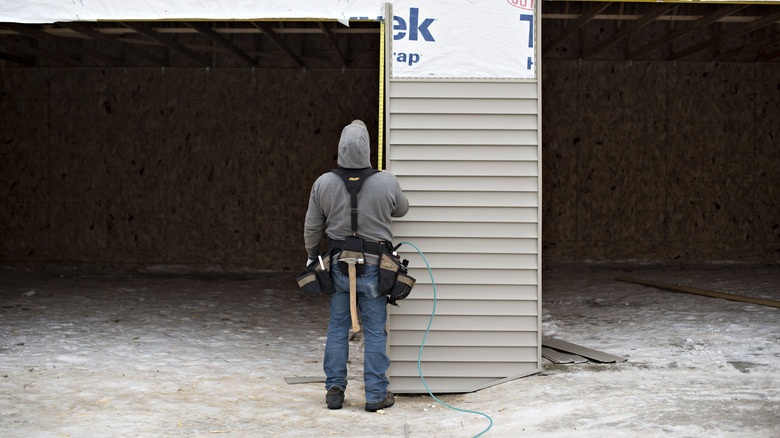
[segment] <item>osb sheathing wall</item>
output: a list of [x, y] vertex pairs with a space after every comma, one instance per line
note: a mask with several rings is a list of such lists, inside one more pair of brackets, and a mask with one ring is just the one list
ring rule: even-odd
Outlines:
[[[0, 203], [0, 263], [11, 264], [177, 265], [300, 269], [303, 263], [302, 224], [311, 183], [321, 173], [334, 167], [339, 130], [354, 117], [363, 117], [371, 127], [372, 145], [376, 144], [378, 84], [376, 71], [298, 71], [174, 69], [122, 70], [0, 69]], [[780, 260], [780, 154], [780, 70], [773, 64], [738, 63], [584, 62], [545, 60], [543, 69], [543, 255], [545, 261], [645, 259], [663, 261], [734, 260]]]
[[776, 63], [586, 62], [549, 60], [543, 65], [543, 253], [545, 261], [648, 259], [667, 262], [713, 260], [780, 261], [780, 69]]
[[302, 269], [306, 257], [302, 240], [302, 228], [310, 187], [318, 175], [336, 166], [337, 143], [342, 127], [354, 118], [363, 118], [371, 128], [372, 145], [376, 146], [378, 80], [376, 71], [359, 71], [237, 70], [175, 69], [122, 70], [0, 69], [0, 139], [0, 201], [3, 207], [0, 216], [0, 264], [93, 264], [101, 266], [174, 265]]

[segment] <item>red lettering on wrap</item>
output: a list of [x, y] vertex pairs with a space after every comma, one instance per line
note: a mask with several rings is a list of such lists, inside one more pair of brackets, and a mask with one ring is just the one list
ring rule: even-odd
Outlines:
[[533, 9], [534, 0], [507, 0], [508, 3], [513, 6], [522, 9], [530, 10], [533, 11], [534, 7]]

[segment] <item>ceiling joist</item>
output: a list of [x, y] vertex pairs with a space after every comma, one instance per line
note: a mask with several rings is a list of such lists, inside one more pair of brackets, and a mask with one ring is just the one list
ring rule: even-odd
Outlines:
[[717, 45], [727, 40], [753, 31], [776, 22], [780, 19], [780, 11], [777, 12], [743, 25], [735, 29], [721, 33], [707, 40], [671, 54], [670, 59], [675, 60], [685, 57], [697, 52]]
[[8, 53], [0, 51], [0, 59], [2, 59], [13, 62], [17, 64], [26, 65], [31, 67], [35, 65], [35, 57], [27, 56], [21, 56]]
[[49, 59], [66, 66], [71, 67], [78, 67], [82, 66], [82, 62], [76, 57], [67, 55], [60, 52], [40, 48], [34, 44], [23, 44], [12, 42], [10, 42], [5, 44], [7, 48], [16, 52], [26, 54], [32, 57], [36, 58], [36, 67], [38, 59]]
[[126, 52], [133, 55], [151, 62], [156, 65], [161, 66], [165, 66], [166, 62], [162, 59], [154, 56], [144, 51], [124, 43], [113, 37], [100, 32], [80, 22], [63, 22], [57, 24], [92, 39], [109, 45], [121, 52]]
[[730, 15], [746, 7], [746, 5], [730, 5], [719, 9], [710, 14], [699, 19], [682, 28], [676, 30], [666, 36], [630, 52], [629, 59], [634, 59], [646, 53], [666, 45], [680, 38], [685, 35], [704, 27], [722, 18]]
[[237, 56], [249, 65], [253, 67], [257, 65], [256, 60], [240, 49], [230, 41], [212, 29], [207, 25], [201, 22], [188, 22], [188, 24], [202, 34], [208, 37], [218, 45], [226, 49]]
[[672, 4], [668, 4], [659, 7], [637, 20], [623, 27], [615, 34], [593, 47], [587, 50], [581, 57], [581, 59], [586, 59], [591, 57], [619, 41], [628, 36], [633, 32], [645, 26], [674, 7]]
[[34, 27], [16, 23], [3, 23], [3, 26], [18, 33], [42, 42], [45, 42], [57, 48], [84, 56], [95, 58], [101, 61], [110, 64], [119, 65], [124, 64], [120, 59], [89, 48], [82, 45], [71, 42], [66, 39], [58, 38], [51, 35]]
[[319, 22], [318, 24], [329, 40], [336, 51], [338, 55], [341, 60], [343, 69], [348, 67], [348, 60], [346, 56], [341, 49], [339, 45], [335, 35], [332, 30], [328, 27], [323, 22]]
[[123, 22], [122, 24], [151, 39], [173, 50], [178, 52], [199, 63], [208, 67], [211, 66], [211, 61], [207, 58], [193, 51], [181, 44], [152, 29], [149, 25], [139, 22]]
[[780, 43], [780, 32], [775, 32], [775, 33], [762, 39], [738, 48], [717, 54], [714, 59], [718, 60], [747, 57], [753, 60], [759, 60], [764, 53], [765, 50], [775, 45]]
[[252, 22], [253, 25], [259, 29], [280, 49], [286, 53], [302, 68], [306, 69], [306, 65], [302, 58], [295, 53], [284, 40], [277, 35], [266, 22]]
[[612, 3], [608, 2], [594, 4], [590, 9], [576, 20], [576, 21], [566, 28], [566, 30], [557, 37], [548, 43], [543, 43], [543, 54], [544, 54], [581, 28], [593, 19], [597, 15], [604, 11]]
[[772, 52], [761, 55], [759, 58], [761, 61], [770, 61], [775, 59], [780, 58], [780, 49], [779, 49]]

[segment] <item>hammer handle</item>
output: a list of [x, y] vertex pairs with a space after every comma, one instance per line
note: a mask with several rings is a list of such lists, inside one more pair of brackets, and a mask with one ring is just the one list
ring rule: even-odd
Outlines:
[[350, 293], [350, 309], [353, 333], [357, 333], [361, 330], [358, 322], [356, 296], [356, 268], [354, 264], [350, 263], [348, 266], [349, 277]]

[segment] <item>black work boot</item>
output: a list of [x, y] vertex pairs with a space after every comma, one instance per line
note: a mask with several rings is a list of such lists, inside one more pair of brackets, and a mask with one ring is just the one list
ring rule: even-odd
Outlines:
[[388, 391], [386, 397], [382, 401], [374, 403], [369, 403], [367, 402], [365, 406], [365, 410], [371, 412], [375, 412], [378, 410], [390, 407], [394, 405], [395, 399], [394, 395]]
[[326, 395], [326, 399], [327, 407], [332, 410], [341, 409], [343, 405], [344, 399], [344, 391], [340, 388], [336, 386], [332, 386], [328, 391]]

